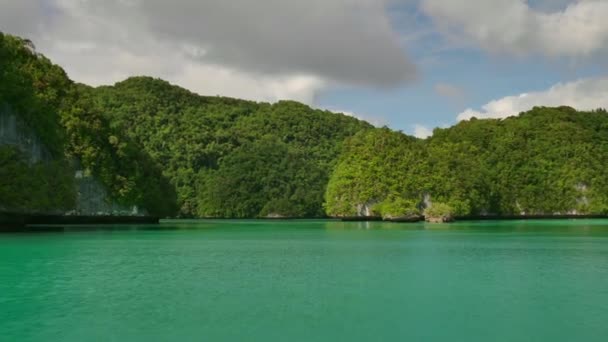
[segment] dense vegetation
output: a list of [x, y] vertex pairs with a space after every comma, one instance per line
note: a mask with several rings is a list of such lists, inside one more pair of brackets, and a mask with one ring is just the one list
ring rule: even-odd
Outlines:
[[272, 105], [228, 98], [200, 96], [161, 80], [145, 77], [134, 77], [110, 87], [89, 89], [90, 96], [94, 99], [95, 110], [103, 113], [112, 125], [138, 144], [162, 169], [177, 191], [181, 216], [223, 217], [294, 216], [322, 216], [324, 191], [331, 171], [340, 152], [343, 140], [361, 130], [372, 128], [369, 124], [344, 115], [317, 110], [293, 101], [283, 101]]
[[55, 67], [42, 56], [35, 54], [31, 42], [4, 35], [0, 31], [0, 111], [8, 111], [20, 113], [20, 126], [27, 126], [45, 147], [45, 152], [51, 155], [53, 160], [43, 161], [32, 161], [15, 145], [0, 146], [0, 209], [13, 211], [24, 210], [32, 212], [43, 212], [67, 210], [74, 206], [76, 198], [74, 183], [67, 161], [62, 156], [64, 137], [58, 114], [61, 98], [65, 93], [67, 78], [61, 69]]
[[145, 208], [151, 214], [162, 216], [212, 217], [293, 217], [379, 215], [387, 218], [425, 214], [437, 216], [499, 214], [608, 213], [608, 179], [604, 172], [608, 167], [608, 115], [605, 111], [579, 112], [567, 107], [534, 109], [519, 116], [501, 120], [468, 120], [446, 129], [436, 129], [432, 138], [421, 140], [384, 128], [375, 129], [367, 123], [345, 115], [318, 110], [289, 100], [270, 104], [219, 97], [200, 96], [161, 80], [145, 77], [133, 77], [114, 85], [95, 88], [73, 83], [60, 68], [38, 53], [29, 41], [0, 33], [0, 107], [18, 115], [23, 128], [39, 137], [50, 157], [33, 161], [16, 146], [0, 146], [0, 210], [19, 208], [32, 211], [64, 211], [73, 206], [76, 198], [73, 175], [76, 168], [82, 168], [106, 186], [113, 202]]
[[[95, 110], [83, 87], [75, 84], [69, 79], [63, 70], [38, 53], [31, 42], [0, 33], [0, 105], [8, 108], [19, 116], [22, 131], [31, 131], [39, 138], [52, 156], [32, 166], [17, 148], [3, 148], [3, 187], [0, 193], [0, 207], [12, 210], [35, 211], [54, 211], [68, 209], [70, 200], [73, 206], [75, 198], [74, 187], [65, 185], [73, 182], [74, 170], [65, 165], [81, 165], [87, 173], [94, 175], [108, 189], [113, 201], [123, 204], [138, 205], [153, 214], [164, 216], [173, 215], [176, 210], [174, 191], [163, 178], [157, 166], [119, 131], [113, 128], [105, 117]], [[61, 178], [53, 181], [53, 177]]]
[[[343, 140], [361, 130], [372, 128], [369, 124], [347, 116], [318, 110], [290, 101], [269, 104], [226, 98], [200, 96], [161, 80], [145, 77], [134, 77], [113, 86], [95, 88], [75, 84], [68, 79], [64, 71], [36, 52], [31, 42], [7, 35], [0, 35], [0, 50], [2, 77], [0, 81], [0, 105], [8, 104], [54, 153], [55, 160], [74, 160], [103, 184], [117, 203], [142, 206], [152, 214], [163, 216], [255, 217], [272, 215], [283, 216], [322, 216], [324, 191], [331, 171], [340, 152]], [[8, 203], [9, 199], [0, 198], [0, 203]], [[27, 187], [23, 193], [33, 193]]]
[[63, 140], [64, 136], [61, 128], [58, 110], [62, 101], [70, 87], [70, 82], [62, 69], [54, 65], [42, 55], [35, 53], [33, 44], [29, 41], [0, 33], [0, 106], [10, 105], [11, 109], [19, 114], [24, 124], [30, 128], [52, 153], [57, 154], [61, 153], [63, 146]]
[[442, 213], [450, 209], [454, 215], [513, 214], [608, 213], [608, 178], [604, 172], [608, 167], [608, 115], [606, 111], [578, 112], [569, 107], [551, 108], [539, 107], [515, 117], [499, 120], [492, 119], [484, 120], [472, 119], [446, 129], [436, 129], [433, 136], [426, 140], [418, 140], [387, 129], [379, 129], [360, 133], [349, 140], [329, 183], [326, 195], [326, 208], [330, 215], [347, 215], [370, 214], [388, 216], [403, 215], [435, 205]]
[[64, 212], [74, 207], [75, 189], [73, 178], [66, 176], [72, 174], [68, 164], [63, 160], [55, 161], [29, 163], [26, 157], [19, 151], [13, 147], [5, 146], [0, 146], [0, 209], [7, 210], [21, 210], [26, 207], [30, 212]]

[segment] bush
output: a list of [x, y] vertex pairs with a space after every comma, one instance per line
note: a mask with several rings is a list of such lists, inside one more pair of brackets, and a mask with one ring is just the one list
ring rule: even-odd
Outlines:
[[407, 200], [403, 198], [392, 198], [384, 201], [374, 207], [374, 211], [379, 213], [383, 218], [391, 218], [411, 216], [415, 216], [420, 215], [420, 211], [417, 206], [416, 202], [412, 200]]
[[453, 208], [447, 204], [443, 203], [434, 203], [423, 212], [427, 221], [436, 222], [448, 222], [453, 220], [454, 212]]

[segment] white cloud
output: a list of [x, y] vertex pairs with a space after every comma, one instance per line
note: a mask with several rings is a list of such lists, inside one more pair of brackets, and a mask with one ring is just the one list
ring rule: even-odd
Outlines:
[[529, 110], [535, 106], [569, 106], [579, 110], [592, 110], [600, 108], [608, 108], [608, 77], [601, 78], [592, 78], [582, 79], [568, 83], [560, 83], [544, 91], [525, 93], [492, 101], [483, 106], [481, 110], [468, 109], [458, 115], [458, 120], [467, 120], [472, 117], [483, 118], [502, 118], [519, 114], [521, 112]]
[[315, 93], [327, 85], [341, 84], [377, 87], [390, 87], [412, 79], [417, 73], [401, 47], [397, 36], [390, 24], [384, 0], [258, 0], [204, 0], [103, 0], [0, 0], [0, 30], [30, 38], [40, 51], [65, 68], [72, 79], [94, 85], [114, 83], [132, 75], [148, 75], [163, 78], [202, 94], [216, 94], [268, 101], [291, 99], [312, 103]]
[[226, 96], [254, 100], [259, 100], [272, 102], [283, 99], [295, 100], [312, 105], [317, 91], [323, 87], [326, 81], [318, 77], [310, 75], [270, 76], [261, 75], [257, 76], [217, 66], [211, 66], [195, 63], [187, 63], [180, 72], [163, 77], [166, 79], [189, 89], [193, 89], [202, 94]]
[[493, 52], [523, 56], [533, 54], [549, 57], [588, 57], [606, 49], [608, 42], [608, 0], [586, 0], [570, 1], [566, 7], [552, 12], [532, 8], [526, 0], [485, 0], [481, 1], [461, 0], [422, 0], [421, 9], [432, 18], [436, 25], [443, 33], [456, 40], [463, 40]]
[[428, 128], [428, 127], [421, 125], [418, 124], [414, 125], [414, 136], [421, 139], [425, 139], [433, 135], [433, 130]]

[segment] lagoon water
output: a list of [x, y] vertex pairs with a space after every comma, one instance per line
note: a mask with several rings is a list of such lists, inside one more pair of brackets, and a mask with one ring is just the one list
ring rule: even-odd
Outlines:
[[119, 227], [109, 230], [0, 235], [0, 341], [453, 341], [608, 341], [608, 220], [575, 221], [483, 222], [446, 225], [367, 223], [347, 223], [327, 221], [166, 221], [158, 227]]

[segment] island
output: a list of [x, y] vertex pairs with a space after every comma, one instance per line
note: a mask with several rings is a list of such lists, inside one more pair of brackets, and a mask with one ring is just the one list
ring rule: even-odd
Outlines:
[[314, 108], [294, 101], [265, 103], [215, 96], [201, 96], [157, 78], [133, 77], [110, 86], [93, 87], [71, 81], [63, 70], [37, 51], [30, 40], [0, 33], [0, 173], [0, 211], [7, 217], [17, 215], [44, 217], [140, 217], [147, 221], [162, 218], [306, 218], [331, 217], [349, 220], [384, 220], [396, 222], [447, 222], [462, 218], [563, 217], [604, 217], [608, 210], [608, 114], [604, 109], [582, 112], [569, 107], [536, 107], [515, 117], [503, 119], [468, 119], [448, 128], [435, 129], [432, 136], [423, 140], [385, 127], [379, 128], [351, 116]]

